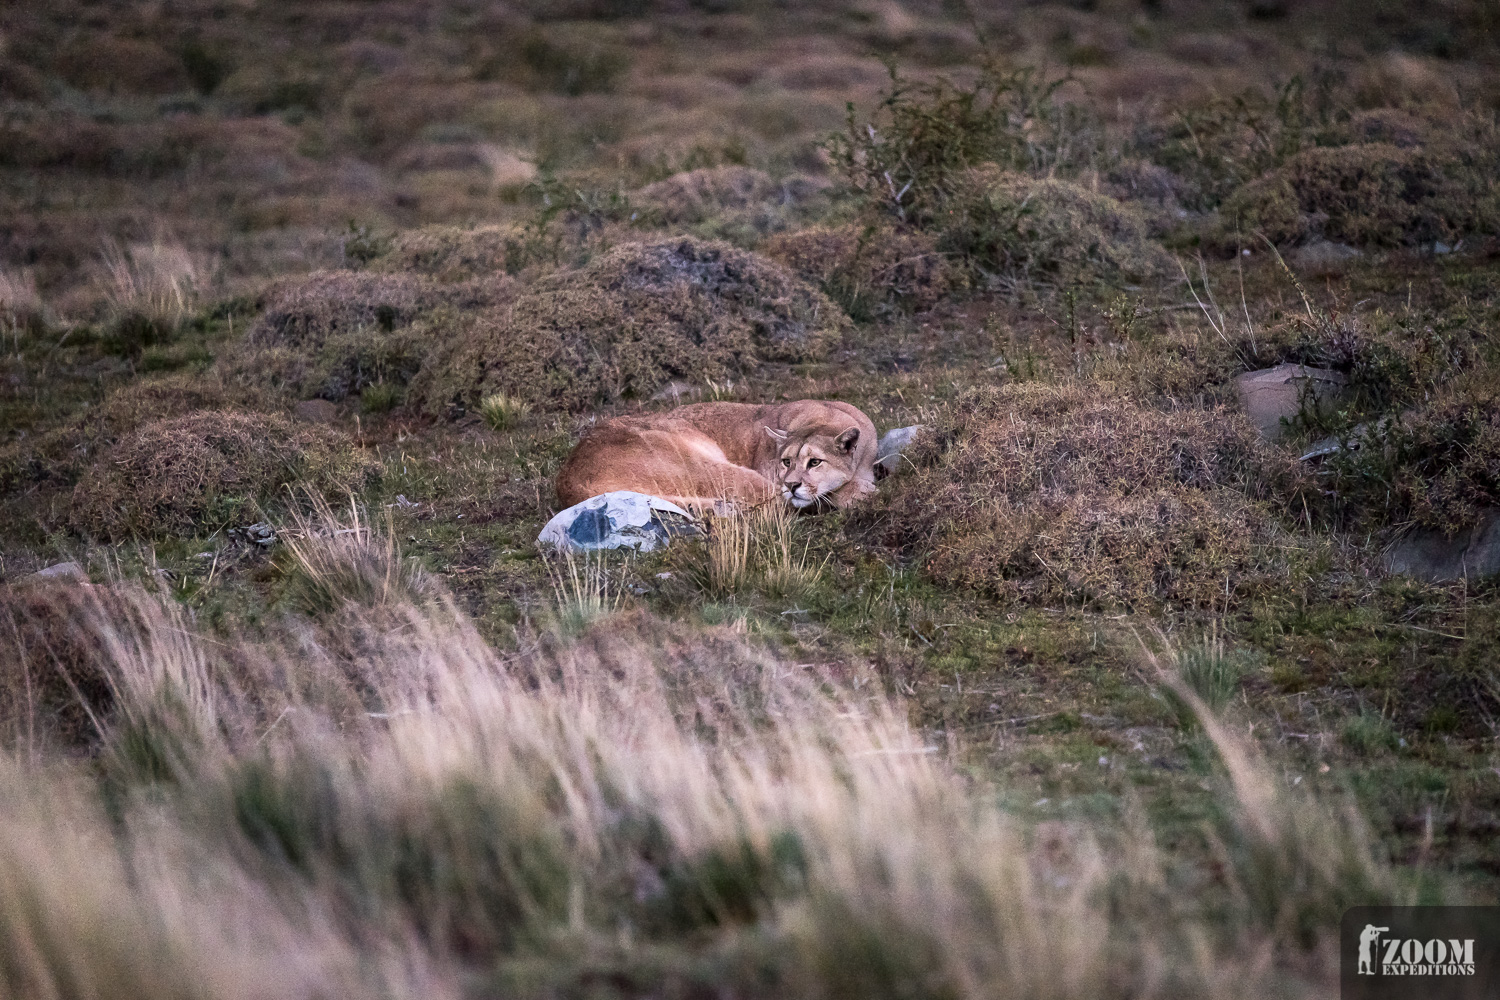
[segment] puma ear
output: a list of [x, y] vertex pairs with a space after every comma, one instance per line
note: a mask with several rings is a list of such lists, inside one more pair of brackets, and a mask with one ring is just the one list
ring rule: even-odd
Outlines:
[[775, 429], [767, 425], [764, 429], [767, 435], [773, 440], [779, 443], [784, 443], [787, 439], [789, 435], [787, 431], [783, 430]]
[[860, 433], [858, 427], [850, 428], [842, 433], [835, 439], [835, 443], [845, 452], [852, 452], [859, 439]]

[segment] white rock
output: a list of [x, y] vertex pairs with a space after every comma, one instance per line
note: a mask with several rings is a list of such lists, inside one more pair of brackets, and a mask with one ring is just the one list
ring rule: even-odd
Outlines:
[[907, 427], [895, 428], [888, 431], [881, 437], [877, 447], [877, 455], [875, 463], [877, 467], [877, 475], [883, 475], [895, 472], [898, 467], [900, 454], [915, 440], [924, 425], [912, 425]]
[[632, 491], [614, 491], [590, 498], [558, 513], [544, 527], [538, 537], [538, 543], [567, 551], [590, 551], [606, 549], [626, 548], [649, 552], [666, 545], [677, 535], [701, 535], [702, 531], [695, 518], [685, 510], [663, 499]]

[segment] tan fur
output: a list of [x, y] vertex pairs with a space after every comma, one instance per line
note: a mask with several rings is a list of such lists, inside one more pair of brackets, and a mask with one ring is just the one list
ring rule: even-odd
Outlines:
[[803, 400], [766, 406], [734, 403], [699, 403], [665, 412], [614, 419], [601, 424], [584, 437], [565, 462], [555, 482], [559, 500], [565, 507], [613, 490], [631, 490], [658, 496], [683, 506], [708, 507], [722, 500], [753, 505], [779, 496], [800, 509], [823, 501], [841, 508], [874, 491], [877, 436], [871, 420], [855, 406], [836, 401]]

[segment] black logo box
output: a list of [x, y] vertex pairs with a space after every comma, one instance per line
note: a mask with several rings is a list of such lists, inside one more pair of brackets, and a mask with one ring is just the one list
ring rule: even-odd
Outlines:
[[[1341, 998], [1345, 1000], [1500, 1000], [1500, 906], [1480, 907], [1354, 907], [1344, 913], [1340, 926]], [[1412, 940], [1424, 944], [1435, 940], [1445, 943], [1429, 950], [1432, 955], [1446, 960], [1436, 967], [1424, 955], [1413, 965], [1407, 965], [1402, 956], [1412, 956], [1418, 949], [1405, 943]], [[1360, 970], [1361, 936], [1369, 926], [1375, 939], [1370, 942], [1371, 972], [1363, 975]], [[1465, 964], [1455, 963], [1451, 942], [1460, 942], [1458, 958], [1467, 958], [1466, 941], [1472, 940], [1472, 974], [1467, 973]], [[1388, 957], [1395, 959], [1394, 969], [1383, 961]]]

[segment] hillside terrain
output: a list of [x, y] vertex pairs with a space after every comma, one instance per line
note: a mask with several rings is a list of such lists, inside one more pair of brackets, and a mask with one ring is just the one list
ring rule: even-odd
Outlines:
[[[1333, 995], [1342, 910], [1365, 903], [1493, 903], [1500, 877], [1500, 9], [1491, 0], [1003, 3], [728, 0], [42, 2], [0, 9], [0, 995], [30, 996], [1055, 997]], [[922, 425], [875, 498], [846, 511], [712, 518], [707, 535], [652, 553], [565, 557], [537, 545], [563, 457], [597, 420], [707, 399], [765, 401], [843, 399], [886, 429]]]

